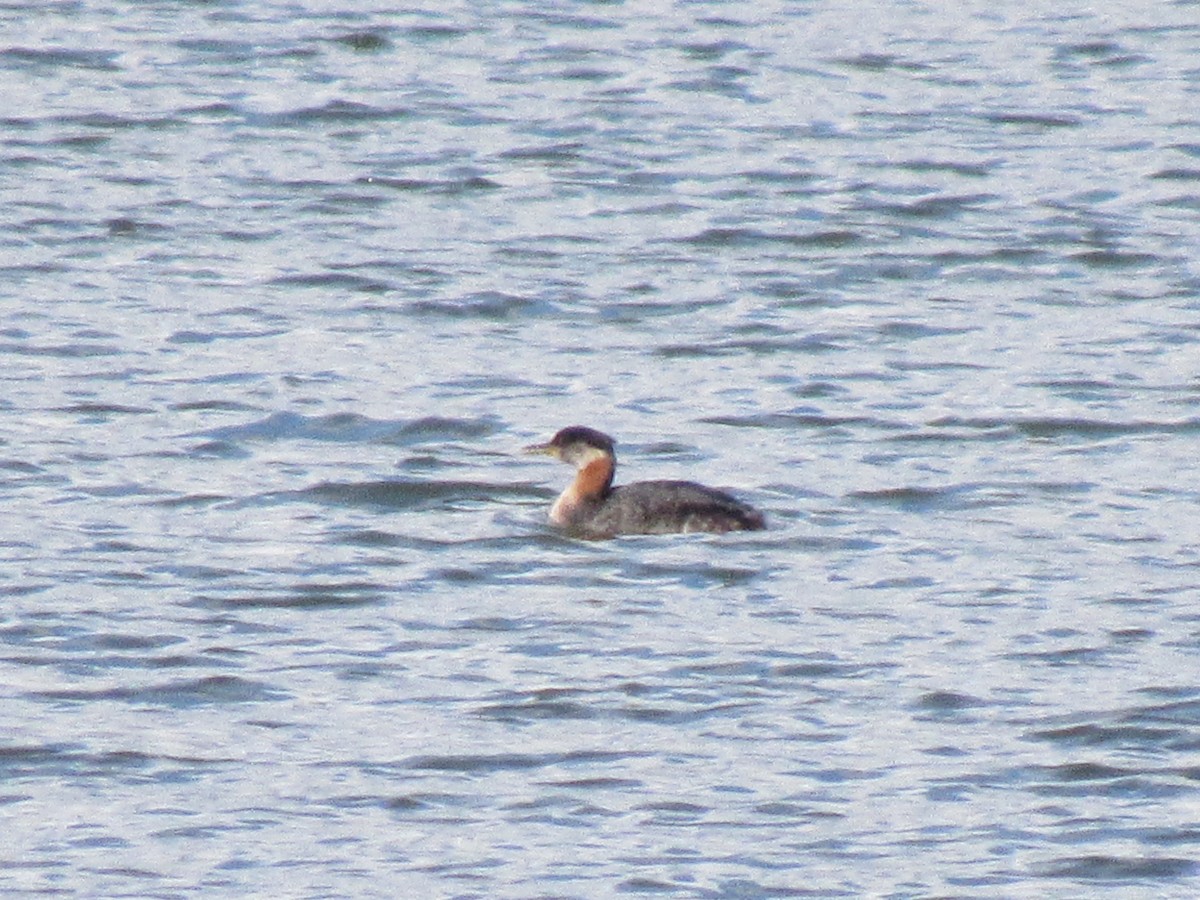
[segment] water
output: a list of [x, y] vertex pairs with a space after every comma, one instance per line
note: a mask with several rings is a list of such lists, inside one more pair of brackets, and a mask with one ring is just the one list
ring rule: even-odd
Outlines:
[[[798, 4], [449, 4], [416, 11], [303, 3], [9, 4], [1, 13], [0, 459], [4, 838], [0, 882], [5, 896], [469, 897], [1194, 896], [1200, 886], [1200, 542], [1194, 460], [1200, 452], [1200, 117], [1200, 18], [1196, 4], [939, 6]], [[688, 477], [729, 488], [767, 511], [766, 533], [578, 542], [552, 532], [543, 516], [569, 471], [513, 451], [576, 421], [616, 435], [625, 478]]]

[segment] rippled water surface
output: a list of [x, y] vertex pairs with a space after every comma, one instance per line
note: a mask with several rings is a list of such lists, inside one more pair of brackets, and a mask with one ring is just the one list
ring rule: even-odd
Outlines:
[[[1070, 4], [451, 3], [415, 10], [300, 3], [8, 3], [0, 12], [0, 504], [2, 893], [91, 897], [372, 897], [1195, 896], [1200, 886], [1200, 14], [1196, 3]], [[690, 478], [726, 487], [767, 512], [767, 532], [578, 541], [552, 531], [544, 514], [570, 471], [515, 450], [575, 422], [616, 435], [625, 478]]]

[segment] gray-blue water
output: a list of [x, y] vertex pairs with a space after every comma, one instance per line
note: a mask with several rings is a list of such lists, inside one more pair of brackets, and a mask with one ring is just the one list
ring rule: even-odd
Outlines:
[[[6, 897], [897, 897], [1196, 896], [1200, 887], [1200, 11], [1198, 4], [451, 3], [405, 12], [385, 4], [121, 2], [106, 4], [12, 2], [0, 9], [0, 808], [0, 889]], [[731, 489], [768, 513], [766, 533], [579, 542], [553, 532], [544, 515], [570, 471], [514, 451], [576, 422], [617, 436], [624, 478], [690, 478]]]

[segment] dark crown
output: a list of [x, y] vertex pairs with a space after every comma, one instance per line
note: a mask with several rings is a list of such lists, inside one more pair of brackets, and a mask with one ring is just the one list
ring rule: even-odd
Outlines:
[[558, 431], [550, 441], [550, 445], [562, 449], [575, 444], [582, 444], [602, 450], [609, 454], [613, 454], [615, 444], [612, 438], [596, 430], [583, 426], [569, 426]]

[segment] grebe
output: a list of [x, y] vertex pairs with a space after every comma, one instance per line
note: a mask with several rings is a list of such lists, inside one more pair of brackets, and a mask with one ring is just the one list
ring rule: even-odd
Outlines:
[[616, 463], [613, 440], [601, 432], [582, 426], [571, 426], [558, 431], [549, 442], [526, 447], [524, 452], [552, 456], [577, 467], [576, 477], [557, 499], [550, 510], [550, 521], [584, 537], [605, 538], [625, 534], [658, 534], [688, 532], [723, 532], [765, 529], [765, 519], [761, 512], [721, 491], [688, 481], [644, 481], [618, 487], [612, 486]]

